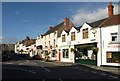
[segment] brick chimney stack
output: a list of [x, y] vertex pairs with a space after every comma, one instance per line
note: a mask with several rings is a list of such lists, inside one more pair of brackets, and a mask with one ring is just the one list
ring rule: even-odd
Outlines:
[[52, 29], [54, 27], [49, 26], [51, 27], [48, 27], [48, 30]]
[[113, 7], [112, 2], [110, 2], [108, 6], [108, 16], [110, 17], [114, 15], [113, 12], [114, 5]]
[[65, 30], [69, 30], [70, 26], [70, 23], [69, 18], [65, 18], [64, 20], [65, 26]]

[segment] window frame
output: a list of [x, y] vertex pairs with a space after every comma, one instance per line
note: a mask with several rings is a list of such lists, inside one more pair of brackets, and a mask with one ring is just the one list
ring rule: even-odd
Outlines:
[[62, 35], [62, 42], [66, 42], [66, 35], [64, 35], [66, 34]]
[[75, 41], [76, 40], [76, 36], [75, 32], [71, 32], [71, 41]]
[[85, 39], [89, 38], [89, 31], [87, 27], [86, 29], [84, 29], [82, 30], [83, 34], [83, 39]]

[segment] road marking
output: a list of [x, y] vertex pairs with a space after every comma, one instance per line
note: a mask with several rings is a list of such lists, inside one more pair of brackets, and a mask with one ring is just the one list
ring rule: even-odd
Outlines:
[[92, 71], [90, 72], [94, 73], [96, 73], [98, 72]]
[[84, 69], [77, 67], [73, 67], [79, 70], [83, 70]]
[[41, 67], [46, 70], [46, 71], [51, 72], [50, 70], [42, 66], [39, 67]]
[[31, 61], [27, 60], [25, 61], [29, 62]]
[[108, 76], [110, 77], [118, 79], [118, 77], [114, 76]]
[[19, 69], [15, 69], [14, 67], [14, 70], [19, 70], [29, 72], [33, 74], [38, 74], [36, 72], [29, 70]]
[[100, 75], [104, 75], [104, 76], [108, 74], [101, 73]]
[[20, 63], [17, 65], [24, 65], [24, 63]]
[[46, 81], [44, 79], [41, 81]]
[[34, 74], [36, 74], [36, 72], [29, 70], [25, 70]]
[[31, 64], [38, 65], [38, 64], [34, 62], [30, 62], [33, 63]]
[[10, 63], [4, 63], [7, 64], [14, 64], [12, 62]]
[[63, 79], [59, 78], [60, 81], [63, 81], [61, 80]]

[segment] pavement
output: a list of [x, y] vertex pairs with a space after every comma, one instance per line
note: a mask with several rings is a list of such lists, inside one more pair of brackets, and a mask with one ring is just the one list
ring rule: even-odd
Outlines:
[[53, 62], [46, 62], [48, 63], [56, 65], [67, 66], [83, 66], [89, 68], [91, 68], [97, 70], [108, 72], [115, 74], [120, 75], [120, 67], [116, 67], [108, 66], [98, 66], [85, 64], [76, 63], [72, 63], [64, 62], [55, 61]]

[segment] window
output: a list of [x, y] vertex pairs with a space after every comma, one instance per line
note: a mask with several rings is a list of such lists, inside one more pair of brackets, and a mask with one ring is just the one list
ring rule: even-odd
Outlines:
[[56, 55], [57, 51], [55, 50], [53, 50], [52, 53], [52, 57], [56, 57]]
[[83, 30], [83, 39], [85, 39], [89, 37], [88, 34], [88, 28], [84, 29]]
[[71, 41], [74, 41], [75, 39], [75, 32], [71, 32]]
[[62, 42], [65, 42], [66, 40], [65, 34], [63, 35], [62, 36]]
[[108, 52], [106, 53], [107, 63], [120, 63], [120, 57], [119, 59], [120, 55], [120, 52]]
[[117, 37], [118, 37], [117, 33], [111, 33], [111, 41], [114, 42], [118, 40]]
[[45, 41], [45, 45], [46, 47], [46, 43]]
[[68, 58], [69, 57], [69, 53], [68, 49], [64, 49], [62, 50], [63, 56], [63, 58]]
[[50, 40], [49, 42], [49, 47], [50, 45]]
[[54, 34], [54, 38], [56, 34], [56, 33], [55, 31]]
[[54, 43], [54, 47], [55, 45], [55, 38], [54, 41], [53, 40]]

